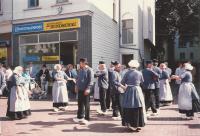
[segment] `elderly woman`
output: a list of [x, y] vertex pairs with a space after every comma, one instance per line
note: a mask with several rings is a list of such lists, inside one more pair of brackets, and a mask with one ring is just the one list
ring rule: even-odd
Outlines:
[[192, 75], [191, 71], [193, 70], [193, 66], [191, 64], [187, 63], [185, 63], [184, 66], [185, 72], [180, 76], [172, 76], [172, 78], [178, 80], [176, 79], [181, 80], [181, 84], [179, 90], [178, 99], [178, 103], [179, 113], [187, 115], [185, 116], [187, 117], [183, 116], [183, 118], [192, 119], [193, 119], [194, 115], [194, 112], [199, 112], [200, 110], [200, 101], [199, 96], [197, 92], [193, 83], [192, 82]]
[[22, 75], [23, 71], [23, 68], [21, 66], [17, 66], [14, 70], [11, 79], [11, 84], [10, 101], [10, 105], [9, 110], [7, 114], [8, 117], [14, 120], [22, 119], [31, 114], [30, 109], [30, 104], [27, 95], [28, 93], [24, 86], [24, 83]]
[[131, 60], [129, 63], [130, 69], [124, 76], [121, 82], [122, 83], [122, 87], [126, 85], [125, 90], [124, 97], [122, 106], [123, 110], [122, 125], [125, 126], [126, 126], [132, 130], [137, 132], [142, 129], [139, 127], [143, 127], [145, 126], [146, 118], [146, 113], [145, 108], [144, 97], [140, 85], [143, 81], [143, 74], [136, 69], [139, 67], [139, 62], [136, 60]]
[[162, 63], [160, 64], [161, 74], [159, 80], [160, 78], [160, 88], [159, 93], [160, 91], [159, 99], [160, 97], [160, 103], [165, 104], [163, 105], [167, 105], [171, 103], [173, 99], [172, 96], [171, 88], [169, 84], [169, 80], [170, 76], [166, 69], [167, 68], [166, 64]]
[[60, 64], [56, 64], [54, 67], [55, 71], [53, 73], [53, 79], [54, 81], [52, 90], [53, 102], [53, 107], [55, 112], [57, 112], [59, 110], [63, 110], [65, 111], [67, 107], [68, 103], [68, 97], [67, 88], [66, 86], [67, 80], [74, 80], [70, 78], [69, 78], [63, 70], [62, 72], [62, 66]]

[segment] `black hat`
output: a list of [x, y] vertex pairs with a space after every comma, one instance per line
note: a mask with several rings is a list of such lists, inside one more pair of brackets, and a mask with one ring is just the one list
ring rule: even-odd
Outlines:
[[79, 62], [88, 63], [87, 58], [80, 58]]
[[99, 61], [99, 64], [105, 64], [105, 62], [103, 61]]
[[113, 64], [114, 65], [118, 65], [120, 63], [118, 61], [114, 61]]
[[154, 62], [152, 60], [148, 60], [147, 59], [146, 64], [152, 64]]
[[155, 63], [158, 63], [158, 60], [157, 59], [153, 59], [154, 64]]
[[111, 64], [114, 65], [115, 61], [111, 61]]

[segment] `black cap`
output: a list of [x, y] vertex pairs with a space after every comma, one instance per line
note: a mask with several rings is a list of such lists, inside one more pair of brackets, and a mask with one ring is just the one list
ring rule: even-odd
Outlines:
[[118, 61], [114, 61], [113, 65], [118, 65], [120, 63]]
[[79, 62], [88, 63], [87, 58], [80, 58]]
[[152, 64], [154, 62], [152, 60], [148, 60], [147, 59], [146, 64]]
[[111, 64], [114, 65], [115, 61], [111, 61]]
[[105, 62], [103, 61], [99, 61], [99, 64], [105, 64]]

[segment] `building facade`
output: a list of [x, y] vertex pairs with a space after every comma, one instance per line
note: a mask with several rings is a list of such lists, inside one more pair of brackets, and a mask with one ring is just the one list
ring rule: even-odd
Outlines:
[[122, 63], [127, 65], [128, 61], [131, 59], [137, 59], [141, 62], [142, 62], [151, 58], [151, 49], [155, 44], [155, 0], [126, 0], [121, 0], [121, 21], [122, 19], [121, 26], [121, 40], [120, 55], [120, 59]]
[[0, 62], [2, 62], [10, 65], [12, 62], [12, 51], [11, 44], [12, 34], [12, 0], [0, 0]]
[[102, 60], [109, 64], [111, 60], [119, 60], [118, 27], [118, 23], [113, 17], [115, 11], [113, 6], [116, 1], [110, 0], [38, 0], [14, 0], [13, 17], [13, 40], [14, 44], [13, 48], [14, 52], [14, 58], [18, 58], [14, 63], [14, 65], [25, 65], [30, 61], [36, 64], [53, 64], [57, 63], [68, 64], [76, 64], [80, 57], [86, 57], [92, 67], [97, 67], [98, 61]]

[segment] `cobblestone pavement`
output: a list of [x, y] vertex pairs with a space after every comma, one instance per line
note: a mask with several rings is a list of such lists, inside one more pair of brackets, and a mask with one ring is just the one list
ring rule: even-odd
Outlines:
[[138, 133], [134, 133], [121, 126], [121, 122], [112, 120], [111, 113], [106, 116], [98, 116], [96, 113], [96, 109], [99, 107], [97, 103], [92, 102], [91, 113], [91, 123], [87, 126], [83, 126], [75, 124], [72, 120], [72, 118], [77, 116], [76, 115], [77, 106], [76, 102], [71, 102], [66, 112], [61, 111], [57, 113], [53, 112], [51, 108], [53, 102], [49, 101], [31, 101], [32, 111], [32, 116], [26, 119], [22, 120], [15, 121], [11, 121], [5, 118], [6, 104], [7, 98], [0, 98], [0, 113], [2, 136], [103, 136], [101, 135], [110, 136], [170, 136], [200, 136], [200, 115], [197, 114], [195, 120], [185, 120], [181, 119], [179, 114], [177, 110], [177, 105], [173, 105], [165, 107], [161, 107], [159, 116], [150, 118], [146, 126], [142, 130], [142, 131]]

